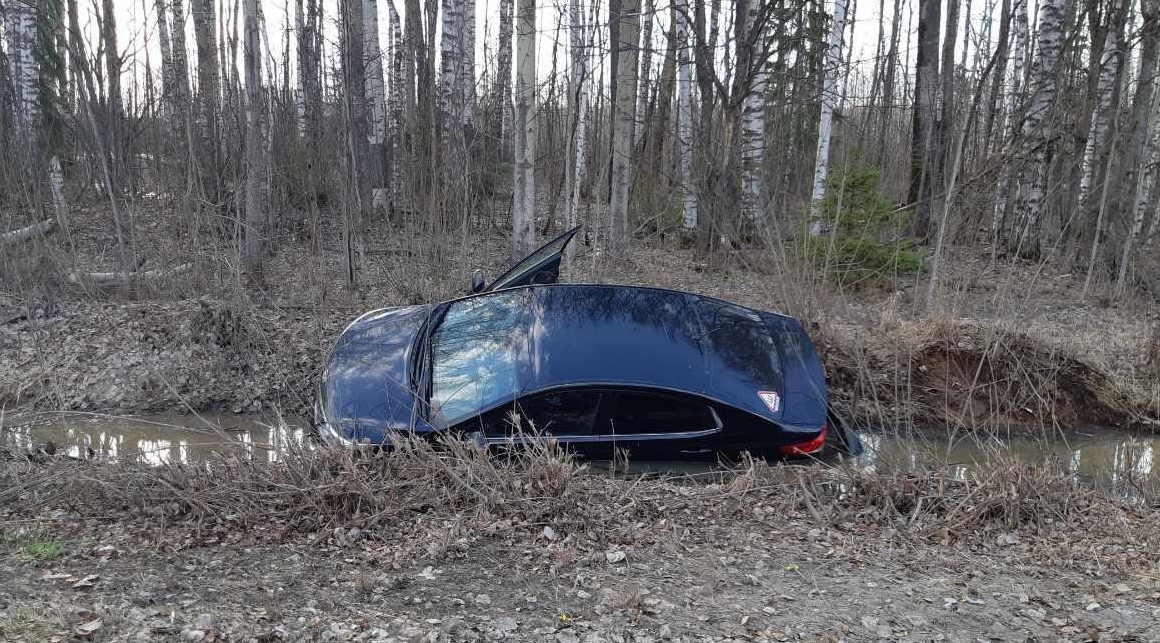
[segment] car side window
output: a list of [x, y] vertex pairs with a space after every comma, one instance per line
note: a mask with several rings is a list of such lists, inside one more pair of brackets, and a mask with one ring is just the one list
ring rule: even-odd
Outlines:
[[600, 391], [563, 390], [550, 392], [526, 398], [504, 409], [500, 416], [488, 423], [486, 431], [490, 438], [511, 435], [519, 429], [526, 433], [543, 433], [561, 437], [572, 436], [589, 436], [593, 433], [601, 398]]
[[679, 433], [710, 430], [719, 427], [716, 418], [708, 405], [677, 396], [630, 392], [622, 392], [617, 394], [608, 418], [609, 426], [605, 427], [608, 432], [621, 435], [626, 434]]

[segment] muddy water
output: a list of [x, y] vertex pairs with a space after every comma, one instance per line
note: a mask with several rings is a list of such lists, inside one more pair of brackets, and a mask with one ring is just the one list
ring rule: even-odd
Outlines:
[[[215, 453], [236, 454], [275, 462], [295, 450], [314, 448], [307, 424], [299, 419], [281, 422], [228, 414], [164, 415], [130, 417], [69, 413], [6, 417], [0, 426], [5, 444], [23, 451], [43, 449], [51, 441], [57, 452], [77, 457], [100, 457], [157, 464], [197, 462]], [[1094, 429], [1086, 431], [1013, 436], [943, 435], [935, 433], [902, 436], [878, 433], [862, 433], [865, 451], [856, 461], [865, 468], [907, 466], [932, 458], [945, 463], [952, 475], [965, 476], [974, 463], [1005, 452], [1033, 462], [1054, 456], [1077, 476], [1102, 484], [1160, 484], [1160, 436], [1139, 436], [1112, 429]], [[634, 463], [632, 469], [644, 472], [699, 473], [711, 468], [700, 464], [668, 463]]]
[[228, 414], [204, 414], [196, 415], [168, 414], [131, 417], [73, 413], [45, 413], [5, 418], [0, 429], [5, 444], [22, 451], [50, 450], [75, 457], [95, 457], [152, 464], [189, 463], [200, 461], [216, 453], [238, 455], [276, 462], [292, 451], [314, 447], [305, 421], [281, 422]]

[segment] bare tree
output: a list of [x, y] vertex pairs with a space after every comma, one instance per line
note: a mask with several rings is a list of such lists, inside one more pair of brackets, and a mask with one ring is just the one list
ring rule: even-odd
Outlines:
[[637, 55], [639, 48], [640, 14], [639, 0], [620, 0], [619, 31], [617, 70], [618, 93], [615, 104], [616, 110], [612, 130], [612, 153], [611, 162], [612, 178], [609, 211], [610, 226], [609, 233], [609, 247], [613, 256], [623, 258], [627, 253], [629, 245], [628, 210], [632, 184], [632, 156], [635, 137], [637, 86]]
[[911, 168], [909, 200], [915, 208], [911, 231], [918, 238], [925, 239], [928, 235], [935, 187], [938, 183], [939, 160], [937, 156], [939, 68], [939, 52], [942, 0], [919, 0], [919, 20], [914, 104], [911, 133]]
[[262, 103], [262, 83], [258, 0], [244, 0], [243, 8], [244, 24], [244, 47], [246, 94], [245, 179], [245, 209], [242, 259], [245, 271], [251, 280], [260, 279], [262, 263], [262, 248], [264, 215], [263, 210], [262, 178], [264, 173], [261, 121]]
[[676, 18], [677, 28], [675, 45], [678, 53], [678, 94], [679, 148], [682, 200], [682, 224], [686, 231], [696, 230], [698, 222], [698, 205], [697, 192], [693, 183], [693, 160], [695, 142], [692, 103], [693, 67], [689, 37], [690, 33], [688, 0], [677, 0], [676, 9]]
[[811, 203], [810, 235], [817, 236], [822, 232], [821, 205], [826, 193], [830, 142], [834, 109], [838, 98], [838, 79], [841, 74], [842, 46], [846, 8], [846, 0], [835, 0], [833, 18], [826, 53], [826, 65], [821, 100], [821, 111], [818, 128], [818, 138]]
[[536, 78], [536, 0], [519, 0], [516, 18], [516, 55], [517, 59], [515, 94], [514, 131], [514, 159], [515, 167], [512, 226], [512, 260], [518, 260], [530, 251], [534, 242], [535, 184], [534, 180], [537, 136], [535, 88]]
[[387, 208], [387, 197], [385, 168], [386, 112], [386, 92], [384, 75], [383, 54], [379, 37], [378, 0], [363, 0], [362, 12], [363, 16], [363, 62], [365, 77], [365, 97], [368, 138], [367, 166], [365, 172], [371, 193], [371, 202], [374, 208]]
[[768, 46], [765, 40], [763, 20], [758, 18], [763, 12], [764, 0], [738, 0], [736, 4], [737, 22], [742, 37], [737, 38], [737, 70], [736, 75], [738, 92], [742, 94], [739, 141], [741, 148], [741, 213], [743, 222], [760, 227], [767, 223], [764, 202], [763, 166], [765, 155], [765, 128], [766, 92], [768, 77], [765, 57]]
[[202, 189], [210, 203], [217, 204], [221, 194], [219, 157], [220, 153], [220, 142], [218, 117], [220, 98], [220, 71], [214, 0], [191, 0], [195, 38], [198, 60], [198, 105], [199, 167], [201, 174]]
[[579, 224], [579, 212], [583, 186], [587, 176], [587, 109], [588, 63], [587, 29], [583, 16], [582, 4], [580, 0], [570, 0], [569, 7], [571, 68], [569, 89], [571, 120], [571, 134], [568, 140], [570, 151], [567, 157], [571, 167], [567, 174], [566, 196], [568, 205], [565, 217], [566, 227], [571, 228]]

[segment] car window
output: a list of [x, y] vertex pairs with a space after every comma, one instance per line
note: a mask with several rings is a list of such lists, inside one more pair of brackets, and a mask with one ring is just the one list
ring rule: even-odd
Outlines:
[[702, 431], [717, 428], [717, 420], [708, 405], [676, 396], [645, 393], [623, 392], [616, 395], [612, 410], [608, 417], [610, 425], [602, 428], [612, 433], [619, 434], [672, 433]]
[[450, 305], [431, 337], [431, 418], [434, 423], [446, 425], [457, 423], [516, 396], [520, 388], [518, 363], [527, 355], [528, 324], [526, 312], [532, 293], [526, 290], [512, 290], [455, 302]]
[[507, 436], [516, 432], [517, 428], [526, 433], [545, 433], [560, 437], [593, 435], [601, 398], [601, 392], [572, 390], [551, 392], [523, 399], [507, 408], [500, 421], [489, 422], [485, 429], [489, 435]]

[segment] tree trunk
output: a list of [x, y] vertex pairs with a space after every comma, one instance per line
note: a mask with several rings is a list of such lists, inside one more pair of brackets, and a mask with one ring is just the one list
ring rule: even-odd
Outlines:
[[566, 193], [568, 204], [565, 217], [566, 225], [569, 229], [579, 224], [579, 210], [584, 181], [587, 175], [587, 113], [586, 106], [587, 100], [588, 66], [587, 29], [583, 17], [583, 8], [581, 0], [570, 0], [569, 4], [571, 71], [569, 95], [572, 126], [569, 141], [570, 151], [567, 162], [571, 165]]
[[911, 131], [911, 170], [909, 200], [914, 208], [912, 231], [915, 237], [925, 240], [928, 235], [934, 190], [938, 182], [937, 169], [939, 164], [936, 153], [938, 120], [939, 52], [941, 13], [941, 0], [920, 0], [914, 106]]
[[463, 118], [463, 103], [464, 89], [463, 84], [464, 32], [465, 28], [464, 13], [465, 0], [441, 0], [442, 10], [441, 47], [441, 79], [440, 96], [441, 124], [445, 149], [459, 146], [461, 142], [461, 126]]
[[499, 157], [502, 163], [512, 159], [512, 140], [513, 118], [512, 93], [512, 54], [514, 18], [513, 14], [514, 0], [499, 0], [499, 41], [497, 51], [497, 76], [495, 81], [493, 101], [500, 113], [496, 138], [499, 142]]
[[[640, 71], [638, 77], [639, 96], [637, 100], [638, 115], [635, 136], [635, 143], [636, 149], [640, 150], [647, 131], [651, 105], [650, 94], [653, 85], [650, 81], [652, 70], [653, 29], [656, 18], [656, 0], [643, 0], [643, 7], [641, 13], [641, 35], [639, 49], [639, 61]], [[642, 163], [647, 159], [641, 158]]]
[[404, 111], [404, 97], [406, 84], [413, 83], [413, 78], [404, 78], [406, 54], [403, 47], [402, 28], [400, 18], [393, 2], [387, 2], [390, 34], [390, 70], [389, 79], [390, 91], [388, 95], [387, 111], [389, 115], [388, 126], [388, 158], [387, 181], [391, 196], [391, 211], [401, 206], [403, 196], [401, 181], [402, 153], [402, 126]]
[[1007, 60], [1009, 56], [1010, 44], [1011, 19], [1012, 15], [1011, 0], [1002, 0], [999, 30], [996, 57], [996, 67], [992, 78], [987, 109], [984, 116], [983, 141], [984, 148], [981, 156], [985, 158], [989, 154], [994, 138], [994, 126], [995, 118], [1000, 112], [1001, 92], [1007, 72]]
[[618, 51], [616, 76], [618, 87], [612, 133], [611, 183], [609, 245], [612, 256], [625, 259], [629, 246], [628, 211], [632, 185], [632, 155], [635, 138], [635, 131], [637, 87], [637, 56], [639, 48], [640, 22], [640, 0], [619, 0], [620, 9], [618, 34], [620, 38], [615, 47]]
[[826, 53], [826, 63], [821, 100], [821, 112], [819, 120], [817, 147], [811, 203], [811, 211], [810, 236], [820, 236], [823, 227], [821, 205], [826, 193], [829, 152], [833, 113], [838, 97], [838, 79], [841, 74], [842, 48], [846, 8], [846, 0], [835, 0], [833, 21]]
[[386, 208], [385, 142], [386, 136], [386, 94], [384, 80], [383, 51], [380, 45], [378, 15], [378, 0], [362, 0], [363, 24], [363, 60], [365, 75], [365, 95], [368, 141], [367, 166], [365, 170], [368, 186], [371, 191], [371, 202], [376, 207]]
[[1022, 95], [1026, 85], [1025, 81], [1028, 33], [1028, 17], [1026, 0], [1014, 0], [1012, 15], [1014, 26], [1012, 36], [1014, 46], [1012, 60], [1012, 78], [1004, 112], [1004, 158], [1000, 173], [992, 219], [993, 253], [997, 253], [1000, 246], [1006, 243], [1006, 231], [1012, 187], [1016, 180], [1017, 169], [1022, 163], [1022, 159], [1010, 158], [1016, 153], [1021, 127], [1019, 108], [1022, 103]]
[[199, 161], [204, 194], [209, 203], [217, 205], [221, 195], [219, 169], [219, 127], [218, 118], [220, 98], [219, 65], [214, 0], [191, 0], [198, 64], [198, 111]]
[[763, 5], [762, 0], [754, 0], [755, 6], [748, 1], [737, 2], [737, 24], [744, 24], [743, 37], [737, 39], [737, 82], [734, 95], [741, 95], [740, 133], [741, 187], [740, 209], [743, 223], [760, 229], [767, 225], [764, 196], [765, 117], [767, 80], [765, 39], [763, 33], [764, 24], [756, 19]]
[[1048, 112], [1054, 104], [1057, 92], [1056, 69], [1064, 41], [1063, 20], [1066, 0], [1039, 0], [1037, 48], [1029, 79], [1033, 91], [1027, 112], [1022, 123], [1022, 136], [1030, 154], [1030, 167], [1019, 183], [1017, 210], [1021, 230], [1014, 248], [1017, 254], [1039, 255], [1039, 229], [1048, 169], [1047, 164], [1047, 151], [1048, 137], [1043, 125]]
[[157, 16], [158, 36], [161, 59], [162, 97], [162, 103], [161, 107], [162, 119], [167, 128], [172, 128], [176, 126], [174, 116], [176, 112], [174, 102], [174, 74], [173, 55], [169, 32], [168, 15], [165, 0], [155, 0], [154, 7]]
[[678, 62], [678, 129], [679, 135], [680, 181], [682, 196], [682, 223], [685, 230], [691, 232], [697, 228], [698, 220], [698, 202], [693, 173], [694, 149], [695, 142], [692, 103], [693, 68], [689, 39], [690, 32], [688, 0], [677, 0], [676, 9], [676, 43]]
[[463, 109], [461, 123], [469, 143], [475, 129], [476, 91], [475, 58], [476, 0], [464, 0], [463, 13], [462, 45], [461, 65], [459, 86], [461, 87], [461, 98]]
[[243, 8], [244, 24], [244, 56], [246, 91], [245, 182], [245, 219], [242, 264], [247, 275], [252, 282], [260, 280], [262, 261], [262, 243], [264, 235], [264, 218], [261, 189], [264, 170], [262, 143], [263, 145], [261, 114], [262, 109], [261, 60], [258, 0], [244, 0]]
[[516, 54], [517, 58], [515, 96], [514, 131], [514, 201], [512, 225], [512, 258], [517, 261], [531, 251], [534, 240], [535, 186], [534, 175], [537, 141], [535, 91], [536, 79], [536, 0], [519, 0], [516, 27]]
[[1096, 168], [1104, 164], [1098, 161], [1103, 155], [1104, 145], [1112, 110], [1117, 75], [1123, 55], [1121, 48], [1119, 28], [1115, 25], [1122, 23], [1116, 14], [1121, 13], [1120, 8], [1114, 7], [1110, 16], [1101, 52], [1095, 99], [1081, 165], [1081, 175], [1076, 203], [1077, 210], [1080, 214], [1080, 221], [1087, 223], [1089, 211], [1093, 209], [1089, 199], [1096, 176]]
[[[1142, 0], [1141, 5], [1143, 23], [1142, 44], [1137, 92], [1133, 106], [1134, 122], [1134, 137], [1132, 154], [1138, 159], [1134, 167], [1136, 179], [1131, 223], [1123, 243], [1114, 291], [1119, 295], [1125, 291], [1128, 271], [1132, 261], [1134, 247], [1142, 232], [1148, 215], [1156, 211], [1157, 185], [1157, 175], [1160, 170], [1160, 85], [1154, 80], [1160, 68], [1157, 52], [1158, 36], [1160, 36], [1160, 0]], [[1089, 263], [1094, 263], [1098, 250], [1093, 243], [1092, 256]]]
[[[17, 137], [18, 147], [23, 150], [31, 150], [36, 141], [35, 128], [38, 121], [40, 94], [40, 77], [39, 62], [36, 55], [36, 6], [32, 3], [17, 2], [10, 3], [6, 15], [5, 35], [7, 42], [8, 74], [13, 90], [13, 129]], [[31, 160], [32, 154], [24, 158]]]

